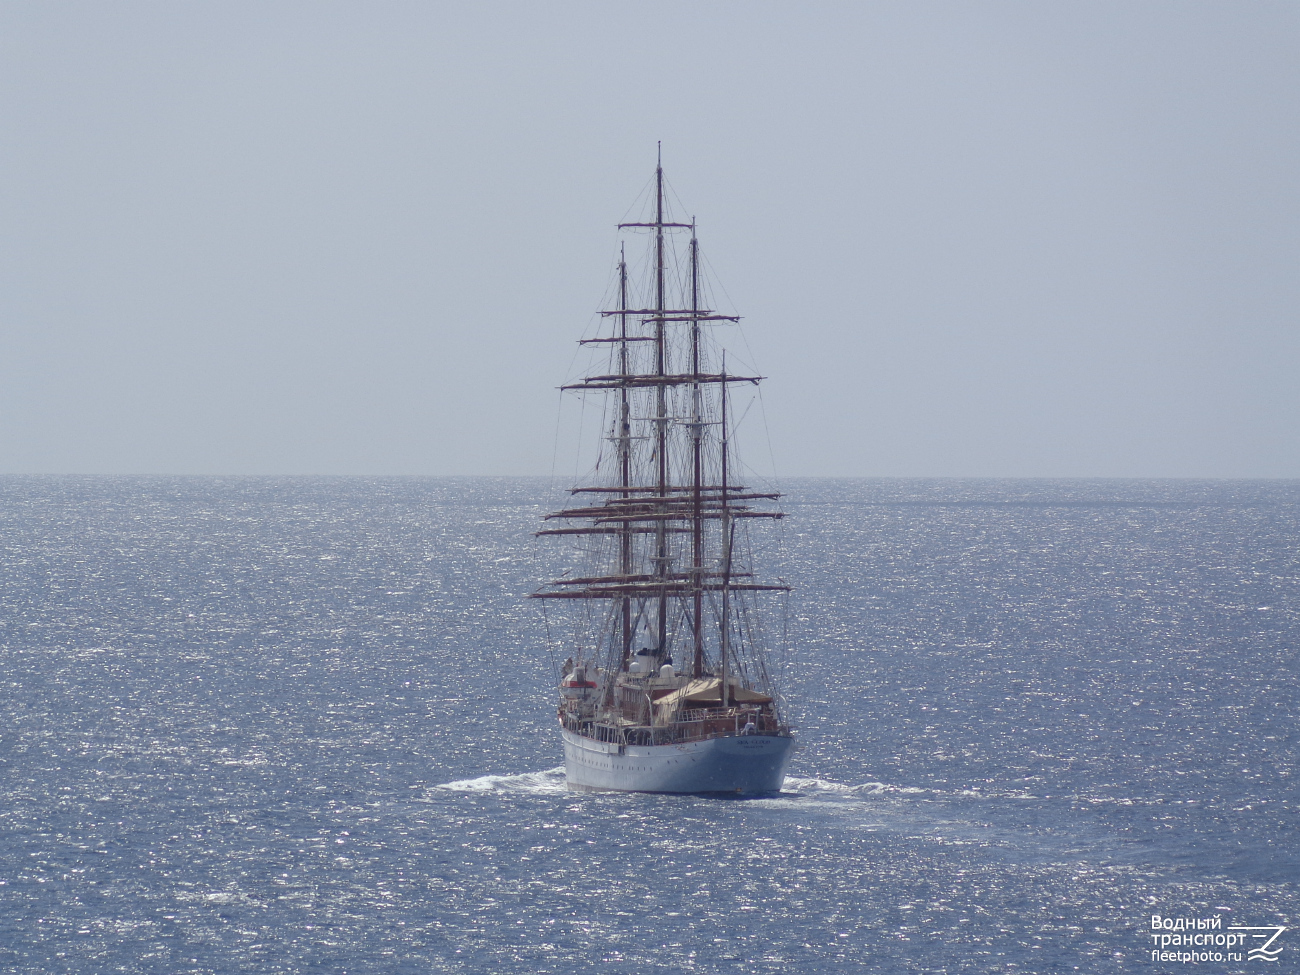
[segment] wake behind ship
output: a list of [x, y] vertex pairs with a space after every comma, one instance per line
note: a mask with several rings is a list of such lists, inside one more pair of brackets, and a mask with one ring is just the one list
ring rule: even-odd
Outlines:
[[601, 334], [580, 341], [600, 353], [591, 374], [561, 388], [603, 400], [603, 442], [588, 483], [572, 488], [572, 506], [545, 516], [557, 525], [537, 534], [566, 537], [578, 545], [582, 570], [552, 581], [531, 596], [567, 606], [564, 623], [574, 632], [560, 686], [559, 716], [568, 784], [571, 789], [683, 793], [761, 794], [780, 791], [794, 743], [769, 661], [761, 603], [790, 590], [784, 583], [759, 581], [752, 560], [748, 527], [783, 517], [771, 507], [780, 495], [744, 486], [731, 437], [735, 423], [732, 387], [757, 385], [761, 377], [730, 374], [716, 333], [739, 321], [711, 310], [694, 222], [676, 222], [667, 213], [662, 165], [656, 167], [648, 219], [618, 228], [645, 245], [645, 258], [630, 271], [624, 243], [617, 266], [616, 307], [601, 312]]

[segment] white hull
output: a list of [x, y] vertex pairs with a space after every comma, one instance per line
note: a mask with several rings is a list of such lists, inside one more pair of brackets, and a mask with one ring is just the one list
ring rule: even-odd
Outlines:
[[623, 745], [598, 741], [563, 729], [567, 786], [573, 790], [672, 793], [723, 793], [749, 795], [779, 793], [793, 749], [794, 739], [789, 736], [759, 735], [736, 735], [663, 745]]

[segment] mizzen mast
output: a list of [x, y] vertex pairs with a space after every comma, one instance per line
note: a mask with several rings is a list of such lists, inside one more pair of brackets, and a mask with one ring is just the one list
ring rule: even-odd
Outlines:
[[[618, 442], [621, 496], [625, 502], [630, 496], [631, 476], [631, 435], [629, 389], [624, 385], [619, 391], [620, 399]], [[620, 246], [619, 277], [619, 374], [625, 377], [629, 374], [628, 349], [627, 282], [627, 266], [624, 246]], [[630, 658], [633, 635], [631, 597], [623, 596], [620, 601], [621, 643], [621, 668], [626, 669]], [[630, 522], [624, 524], [619, 532], [620, 546], [620, 572], [626, 577], [632, 574], [632, 528]]]

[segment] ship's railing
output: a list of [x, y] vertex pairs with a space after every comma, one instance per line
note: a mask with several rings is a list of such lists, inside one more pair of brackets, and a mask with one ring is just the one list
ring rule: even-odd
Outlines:
[[772, 715], [754, 707], [734, 706], [727, 708], [713, 708], [687, 709], [680, 712], [677, 719], [678, 723], [685, 722], [718, 721], [731, 719], [736, 722], [752, 719], [757, 726], [766, 723], [775, 726], [775, 720]]
[[651, 745], [680, 743], [722, 736], [753, 734], [770, 736], [781, 733], [783, 729], [774, 715], [754, 708], [734, 707], [726, 708], [689, 709], [679, 713], [674, 722], [650, 726], [640, 725], [617, 727], [600, 723], [571, 712], [562, 712], [560, 716], [565, 729], [596, 740], [621, 745]]
[[696, 740], [702, 738], [730, 735], [774, 735], [782, 731], [774, 714], [750, 707], [689, 709], [680, 712], [675, 722], [656, 728], [656, 732], [669, 731], [673, 740]]

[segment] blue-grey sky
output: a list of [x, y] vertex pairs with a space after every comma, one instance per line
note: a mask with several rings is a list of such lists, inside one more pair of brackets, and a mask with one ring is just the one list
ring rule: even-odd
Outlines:
[[651, 176], [658, 139], [673, 190], [699, 220], [703, 250], [738, 312], [760, 370], [776, 472], [785, 475], [1300, 477], [1300, 7], [1292, 3], [321, 3], [4, 3], [0, 23], [0, 472], [526, 474], [553, 470], [558, 392], [609, 279], [619, 221]]

